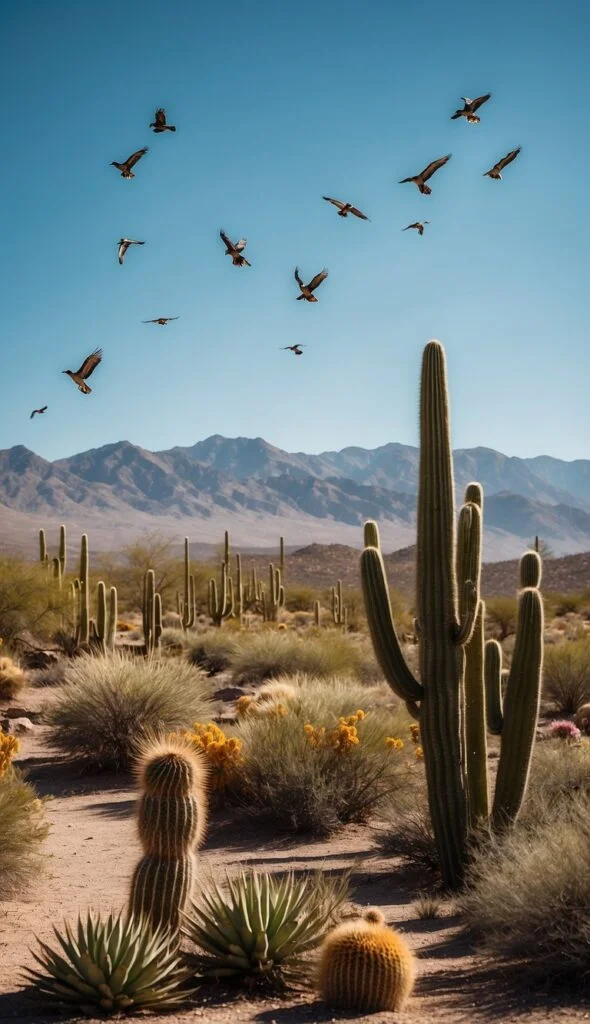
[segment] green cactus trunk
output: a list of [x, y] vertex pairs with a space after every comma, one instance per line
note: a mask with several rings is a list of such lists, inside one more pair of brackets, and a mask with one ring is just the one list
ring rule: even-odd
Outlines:
[[97, 583], [97, 609], [96, 626], [97, 642], [100, 652], [104, 655], [106, 651], [107, 619], [106, 587], [102, 580]]
[[115, 643], [118, 615], [118, 596], [116, 587], [110, 587], [109, 600], [108, 629], [105, 642], [107, 650], [111, 652], [115, 651]]
[[314, 600], [314, 624], [318, 629], [321, 625], [321, 609], [319, 600]]
[[88, 538], [87, 534], [83, 534], [81, 538], [80, 570], [79, 574], [80, 588], [79, 636], [77, 641], [81, 645], [88, 645], [90, 637], [90, 617], [89, 606], [90, 602], [89, 589], [89, 555]]
[[47, 565], [48, 563], [48, 556], [45, 530], [40, 528], [39, 533], [39, 559], [42, 564]]
[[269, 588], [264, 601], [265, 621], [269, 621], [274, 622], [278, 621], [280, 609], [284, 608], [285, 598], [285, 591], [282, 583], [281, 570], [272, 563], [269, 563]]
[[66, 544], [66, 526], [62, 524], [60, 527], [59, 552], [59, 557], [61, 573], [61, 576], [64, 577], [66, 572], [67, 545]]

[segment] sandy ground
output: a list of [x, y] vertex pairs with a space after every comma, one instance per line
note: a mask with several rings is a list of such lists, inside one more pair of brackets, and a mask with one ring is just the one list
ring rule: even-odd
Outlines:
[[[353, 867], [352, 892], [357, 906], [380, 905], [388, 923], [401, 929], [418, 956], [418, 985], [405, 1011], [394, 1016], [402, 1024], [425, 1024], [433, 1019], [448, 1024], [485, 1020], [522, 1021], [528, 1024], [590, 1020], [590, 1003], [554, 990], [530, 991], [522, 988], [518, 975], [475, 954], [462, 934], [451, 904], [444, 905], [442, 918], [418, 921], [413, 904], [420, 883], [403, 875], [395, 863], [378, 856], [370, 829], [350, 828], [327, 842], [282, 841], [224, 812], [214, 816], [199, 862], [203, 878], [247, 862], [271, 870], [305, 871], [319, 867], [332, 871]], [[61, 759], [48, 752], [43, 727], [38, 726], [34, 734], [23, 738], [20, 763], [45, 798], [51, 830], [47, 843], [48, 871], [26, 898], [0, 903], [0, 1021], [20, 1019], [42, 1024], [56, 1020], [55, 1014], [32, 1002], [20, 974], [22, 967], [33, 964], [30, 950], [36, 936], [51, 941], [53, 923], [60, 924], [64, 917], [74, 918], [89, 906], [105, 911], [122, 907], [126, 902], [129, 878], [139, 853], [133, 819], [135, 792], [126, 777], [79, 775]], [[209, 987], [200, 991], [185, 1011], [164, 1015], [169, 1024], [184, 1024], [200, 1016], [215, 1024], [259, 1022], [263, 1024], [333, 1021], [338, 1016], [309, 994], [287, 1000], [247, 1000]], [[48, 696], [48, 691], [29, 690], [21, 703], [35, 711]], [[358, 1018], [379, 1024], [395, 1019], [390, 1013]]]

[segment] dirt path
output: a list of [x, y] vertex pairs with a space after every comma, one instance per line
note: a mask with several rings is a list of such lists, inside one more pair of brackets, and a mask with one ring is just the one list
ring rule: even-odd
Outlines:
[[[388, 923], [401, 928], [419, 957], [419, 981], [406, 1011], [395, 1018], [402, 1024], [424, 1024], [434, 1018], [444, 1024], [461, 1024], [478, 1020], [521, 1021], [531, 1024], [549, 1021], [563, 1024], [590, 1019], [590, 1005], [566, 1003], [562, 993], [526, 992], [508, 978], [505, 971], [475, 955], [459, 931], [451, 906], [445, 907], [442, 919], [418, 921], [412, 906], [417, 891], [395, 869], [395, 864], [377, 856], [369, 829], [350, 828], [328, 842], [307, 843], [280, 840], [226, 814], [214, 815], [209, 835], [199, 859], [202, 878], [247, 862], [271, 870], [309, 870], [319, 867], [335, 871], [353, 867], [353, 897], [358, 906], [379, 905]], [[46, 811], [52, 827], [47, 843], [48, 870], [26, 899], [0, 903], [0, 1021], [20, 1019], [41, 1023], [56, 1019], [28, 1001], [19, 976], [22, 968], [33, 963], [29, 950], [36, 936], [50, 942], [53, 926], [90, 906], [103, 911], [120, 908], [126, 902], [129, 879], [139, 851], [133, 820], [135, 793], [128, 779], [111, 776], [81, 777], [47, 750], [42, 726], [23, 739], [20, 763], [46, 800]], [[311, 995], [286, 1001], [252, 1001], [225, 998], [209, 988], [186, 1012], [165, 1015], [169, 1024], [184, 1024], [200, 1016], [214, 1024], [228, 1023], [293, 1024], [337, 1019]], [[376, 1024], [394, 1019], [388, 1013], [363, 1018]], [[26, 703], [31, 709], [40, 699], [40, 692], [30, 691]]]

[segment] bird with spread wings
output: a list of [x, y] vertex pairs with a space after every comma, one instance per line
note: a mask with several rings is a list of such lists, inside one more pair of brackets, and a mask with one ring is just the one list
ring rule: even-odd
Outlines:
[[30, 419], [33, 419], [36, 414], [44, 414], [48, 407], [47, 405], [44, 406], [38, 409], [34, 409], [31, 413], [30, 415]]
[[161, 325], [166, 325], [170, 322], [175, 320], [179, 318], [178, 316], [174, 317], [161, 317], [149, 320], [143, 321], [143, 323], [149, 323]]
[[304, 345], [297, 343], [289, 346], [285, 346], [280, 350], [288, 350], [293, 352], [297, 356], [303, 355], [302, 350]]
[[452, 153], [431, 162], [424, 170], [417, 175], [403, 179], [398, 183], [415, 183], [421, 194], [430, 195], [432, 191], [430, 187], [425, 183], [434, 173], [448, 162], [452, 155]]
[[234, 244], [223, 230], [220, 230], [220, 236], [226, 246], [225, 255], [231, 255], [233, 266], [252, 266], [242, 254], [247, 244], [247, 239], [241, 238]]
[[521, 146], [510, 152], [500, 160], [489, 170], [482, 176], [487, 176], [495, 180], [501, 180], [502, 176], [501, 171], [517, 157], [521, 150]]
[[450, 119], [457, 119], [465, 117], [468, 123], [475, 124], [480, 122], [480, 117], [476, 115], [476, 110], [491, 98], [491, 93], [489, 93], [473, 99], [466, 97], [461, 97], [464, 103], [464, 108], [456, 110]]
[[135, 177], [135, 175], [132, 171], [132, 169], [135, 165], [144, 155], [148, 151], [148, 147], [143, 147], [132, 154], [127, 159], [127, 160], [121, 163], [115, 161], [111, 161], [111, 165], [116, 167], [120, 171], [123, 178], [130, 179]]
[[149, 127], [153, 129], [154, 133], [161, 133], [167, 131], [176, 132], [176, 127], [172, 125], [168, 125], [166, 119], [166, 111], [162, 108], [158, 108], [155, 113], [155, 119], [153, 123], [151, 123]]
[[370, 219], [357, 208], [352, 205], [353, 204], [343, 202], [337, 199], [324, 196], [321, 198], [338, 208], [338, 215], [345, 218], [350, 213], [358, 218], [368, 221]]
[[429, 224], [429, 221], [425, 220], [424, 222], [415, 222], [402, 229], [402, 231], [406, 231], [410, 229], [416, 229], [421, 237], [424, 233], [424, 225]]
[[102, 349], [98, 348], [85, 358], [80, 368], [76, 371], [67, 370], [61, 371], [70, 377], [83, 394], [90, 394], [92, 390], [85, 382], [87, 378], [91, 375], [102, 359]]
[[324, 269], [313, 277], [309, 284], [304, 285], [299, 273], [297, 266], [294, 272], [295, 279], [300, 289], [301, 294], [297, 296], [297, 300], [305, 300], [309, 302], [317, 302], [318, 300], [316, 296], [312, 294], [317, 288], [328, 276], [328, 270]]
[[144, 241], [133, 240], [125, 238], [121, 238], [118, 243], [118, 261], [120, 265], [123, 265], [125, 256], [128, 249], [131, 245], [145, 245]]

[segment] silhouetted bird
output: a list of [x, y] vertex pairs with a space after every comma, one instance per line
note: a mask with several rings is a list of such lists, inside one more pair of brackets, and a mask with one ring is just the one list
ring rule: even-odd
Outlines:
[[68, 375], [74, 382], [82, 393], [86, 394], [90, 394], [92, 389], [84, 382], [93, 372], [97, 365], [101, 362], [102, 356], [102, 349], [98, 348], [85, 359], [80, 368], [76, 371], [66, 370], [62, 372]]
[[480, 123], [480, 117], [474, 113], [486, 102], [490, 99], [491, 93], [472, 99], [465, 97], [461, 97], [464, 103], [463, 109], [457, 109], [450, 119], [458, 119], [464, 116], [469, 124]]
[[521, 147], [519, 147], [509, 153], [495, 164], [489, 171], [485, 172], [483, 176], [488, 176], [493, 179], [498, 180], [502, 179], [501, 171], [517, 157], [521, 150]]
[[423, 222], [416, 222], [409, 225], [405, 228], [401, 230], [405, 231], [411, 229], [416, 229], [421, 236], [424, 234], [424, 225], [431, 223], [426, 220]]
[[453, 154], [449, 154], [430, 163], [420, 174], [402, 180], [398, 183], [405, 183], [410, 182], [416, 184], [421, 194], [430, 195], [432, 190], [425, 183], [436, 171], [447, 163]]
[[162, 317], [150, 320], [144, 321], [142, 323], [150, 323], [162, 325], [167, 325], [171, 321], [175, 320], [179, 318], [178, 316], [174, 317]]
[[288, 350], [293, 352], [297, 356], [302, 355], [302, 348], [306, 346], [299, 344], [295, 344], [293, 345], [284, 347], [280, 350]]
[[353, 206], [349, 203], [345, 203], [337, 199], [324, 196], [322, 198], [326, 201], [332, 204], [338, 208], [338, 215], [345, 218], [350, 213], [359, 218], [367, 221], [370, 219], [357, 208]]
[[157, 108], [155, 115], [155, 120], [149, 127], [153, 129], [155, 133], [161, 133], [167, 131], [175, 132], [177, 127], [166, 124], [166, 114], [164, 108]]
[[239, 239], [239, 241], [234, 244], [225, 233], [222, 229], [220, 232], [220, 236], [226, 246], [225, 254], [232, 256], [232, 264], [235, 266], [252, 266], [244, 256], [241, 255], [247, 243], [247, 239]]
[[128, 179], [135, 177], [131, 170], [148, 150], [147, 146], [133, 153], [127, 160], [121, 163], [112, 160], [111, 165], [115, 166], [121, 172], [121, 176]]
[[305, 300], [309, 302], [316, 302], [319, 300], [312, 294], [315, 290], [328, 276], [328, 270], [324, 269], [313, 278], [308, 285], [304, 285], [299, 273], [298, 268], [295, 268], [294, 276], [299, 286], [301, 293], [296, 300]]
[[123, 264], [126, 253], [128, 249], [131, 245], [143, 245], [146, 243], [143, 241], [139, 241], [125, 238], [121, 238], [118, 243], [118, 260], [119, 264]]
[[33, 410], [30, 415], [30, 419], [34, 418], [35, 414], [44, 414], [48, 407], [46, 404], [46, 406]]

